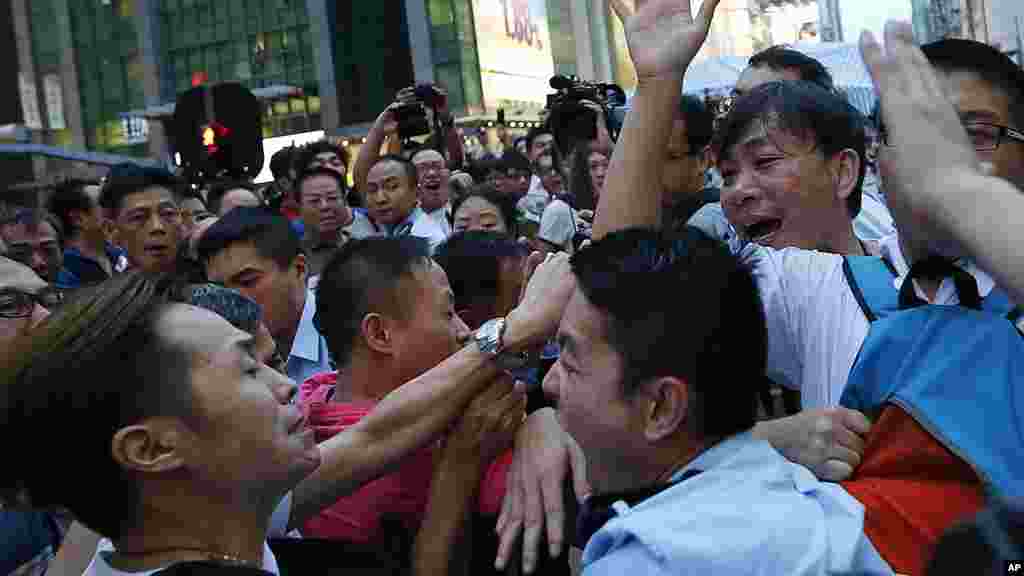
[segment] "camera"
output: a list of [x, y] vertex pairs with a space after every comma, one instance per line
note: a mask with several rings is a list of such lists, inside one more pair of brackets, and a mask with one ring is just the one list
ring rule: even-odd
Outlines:
[[621, 126], [622, 114], [618, 113], [626, 104], [626, 95], [622, 88], [615, 84], [585, 82], [574, 76], [553, 76], [549, 83], [556, 92], [547, 96], [548, 127], [554, 135], [557, 146], [564, 155], [568, 155], [577, 142], [597, 139], [597, 110], [584, 102], [596, 104], [605, 118], [609, 133], [613, 140], [617, 138]]
[[398, 125], [399, 138], [403, 140], [413, 137], [432, 134], [433, 129], [427, 113], [428, 108], [434, 111], [434, 122], [438, 122], [437, 110], [445, 104], [446, 95], [431, 84], [421, 84], [402, 91], [399, 97], [402, 104], [391, 111]]

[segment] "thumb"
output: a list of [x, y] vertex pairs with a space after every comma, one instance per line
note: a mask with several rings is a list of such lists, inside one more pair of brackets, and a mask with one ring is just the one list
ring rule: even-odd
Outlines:
[[578, 502], [582, 504], [591, 494], [593, 490], [588, 481], [586, 475], [586, 460], [582, 450], [572, 437], [564, 433], [566, 446], [569, 453], [574, 492], [575, 492]]
[[841, 422], [847, 427], [854, 432], [862, 436], [867, 435], [870, 431], [871, 424], [864, 414], [858, 411], [846, 409], [842, 413]]
[[610, 4], [611, 4], [613, 10], [623, 24], [633, 15], [633, 9], [623, 0], [611, 0]]

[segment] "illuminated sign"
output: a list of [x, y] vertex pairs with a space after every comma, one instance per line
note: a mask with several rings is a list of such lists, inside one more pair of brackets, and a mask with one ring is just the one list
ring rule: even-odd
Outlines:
[[546, 95], [552, 92], [548, 84], [550, 77], [554, 75], [554, 66], [547, 15], [547, 0], [473, 0], [474, 18], [484, 103], [489, 110], [497, 109], [510, 100], [543, 107], [546, 101]]

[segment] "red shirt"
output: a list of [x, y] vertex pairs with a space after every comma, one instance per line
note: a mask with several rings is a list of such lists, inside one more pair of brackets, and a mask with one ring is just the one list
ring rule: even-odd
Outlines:
[[[397, 517], [410, 532], [415, 532], [420, 526], [429, 496], [434, 461], [433, 448], [425, 448], [407, 457], [399, 471], [366, 484], [354, 493], [341, 499], [306, 522], [301, 533], [306, 537], [342, 540], [365, 543], [374, 541], [380, 529], [382, 516]], [[314, 430], [317, 443], [322, 442], [356, 423], [368, 414], [375, 406], [375, 402], [331, 402], [338, 373], [323, 373], [310, 378], [300, 386], [300, 402], [309, 414], [308, 423]], [[494, 461], [488, 468], [481, 482], [478, 509], [484, 515], [498, 515], [505, 492], [505, 479], [513, 454], [509, 452]]]

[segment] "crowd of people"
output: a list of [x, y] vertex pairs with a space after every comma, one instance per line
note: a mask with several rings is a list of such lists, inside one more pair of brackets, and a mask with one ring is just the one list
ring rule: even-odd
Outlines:
[[[754, 55], [721, 115], [682, 91], [682, 78], [706, 39], [718, 1], [647, 0], [636, 7], [614, 0], [639, 80], [622, 130], [609, 131], [599, 113], [592, 138], [567, 139], [552, 125], [534, 129], [496, 155], [469, 159], [454, 129], [414, 146], [400, 139], [395, 103], [380, 113], [356, 159], [328, 140], [281, 151], [270, 161], [275, 181], [264, 188], [239, 180], [191, 187], [169, 172], [130, 165], [114, 166], [102, 182], [67, 180], [50, 193], [44, 207], [6, 207], [0, 219], [0, 422], [10, 465], [0, 485], [0, 574], [116, 576], [135, 574], [629, 574], [1005, 574], [1024, 561], [1024, 311], [1024, 266], [1014, 214], [1024, 203], [1024, 72], [994, 47], [953, 38], [916, 47], [908, 24], [887, 24], [883, 46], [868, 32], [859, 41], [880, 102], [869, 118], [852, 106], [819, 61], [783, 46]], [[435, 125], [454, 126], [443, 106]]]

